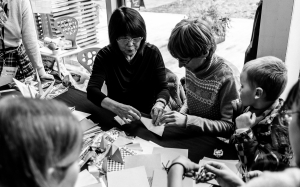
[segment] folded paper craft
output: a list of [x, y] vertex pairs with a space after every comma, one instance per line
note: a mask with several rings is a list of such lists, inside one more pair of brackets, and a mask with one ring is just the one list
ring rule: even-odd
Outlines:
[[110, 159], [123, 164], [124, 162], [119, 148], [116, 146], [112, 144], [110, 148], [110, 150], [108, 154]]

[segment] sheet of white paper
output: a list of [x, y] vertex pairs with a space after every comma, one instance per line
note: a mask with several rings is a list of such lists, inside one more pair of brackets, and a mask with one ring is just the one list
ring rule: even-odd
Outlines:
[[160, 136], [162, 136], [164, 131], [165, 126], [163, 125], [158, 126], [154, 126], [152, 122], [152, 119], [147, 118], [143, 117], [141, 117], [141, 121], [145, 126], [148, 130]]
[[76, 118], [79, 122], [80, 121], [91, 115], [92, 114], [90, 114], [83, 112], [75, 110], [71, 113], [76, 117]]
[[116, 116], [114, 117], [115, 121], [117, 121], [121, 126], [126, 124], [125, 123], [119, 116], [118, 116]]
[[166, 148], [154, 147], [153, 149], [153, 153], [151, 154], [161, 154], [162, 162], [165, 166], [169, 161], [169, 164], [176, 158], [181, 155], [187, 157], [188, 157], [188, 149], [182, 149], [170, 148]]
[[132, 143], [134, 144], [130, 144], [126, 145], [126, 147], [134, 151], [141, 151], [142, 153], [143, 150], [140, 144], [141, 143]]
[[[13, 79], [16, 84], [16, 85], [24, 97], [26, 97], [31, 98], [31, 96], [28, 86], [21, 82], [15, 79]], [[33, 98], [35, 98], [36, 93], [37, 93], [34, 88], [31, 88], [31, 92], [34, 97]]]
[[112, 172], [108, 172], [107, 174], [108, 186], [111, 187], [150, 187], [147, 177], [145, 167], [143, 166], [139, 167], [138, 167]]
[[164, 170], [159, 169], [159, 170], [157, 169], [155, 170], [154, 170], [152, 183], [152, 187], [167, 187], [167, 172]]
[[147, 177], [153, 177], [153, 173], [154, 169], [162, 169], [161, 160], [161, 155], [159, 154], [149, 154], [145, 155], [139, 155], [129, 156], [125, 157], [125, 164], [124, 168], [127, 169], [141, 166], [145, 166], [147, 175]]
[[74, 187], [82, 187], [98, 183], [97, 179], [91, 174], [86, 170], [84, 170], [78, 174], [78, 177]]
[[118, 147], [125, 146], [127, 144], [133, 143], [131, 142], [133, 141], [127, 138], [125, 138], [121, 136], [120, 136], [112, 143]]
[[151, 142], [150, 144], [150, 142], [138, 137], [137, 137], [132, 141], [135, 143], [140, 143], [141, 146], [143, 150], [141, 154], [152, 154], [154, 146], [155, 147], [162, 147], [158, 145], [157, 146], [152, 144]]
[[13, 79], [12, 77], [0, 77], [0, 86], [1, 86], [11, 83]]

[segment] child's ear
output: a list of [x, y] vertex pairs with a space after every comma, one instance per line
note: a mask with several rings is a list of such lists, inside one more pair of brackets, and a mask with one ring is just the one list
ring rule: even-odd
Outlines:
[[257, 87], [255, 91], [255, 99], [263, 98], [262, 97], [264, 92], [262, 88], [261, 87]]
[[49, 185], [49, 187], [55, 187], [59, 186], [59, 185], [61, 182], [63, 178], [63, 175], [61, 171], [60, 170], [53, 167], [49, 167], [51, 168], [48, 168], [47, 173], [47, 177], [46, 175], [47, 182]]

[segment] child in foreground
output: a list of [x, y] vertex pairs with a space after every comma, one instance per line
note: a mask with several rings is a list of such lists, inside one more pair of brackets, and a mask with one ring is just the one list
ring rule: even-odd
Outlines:
[[50, 101], [29, 99], [20, 97], [16, 98], [8, 97], [0, 100], [0, 145], [1, 149], [0, 160], [0, 187], [73, 187], [76, 181], [79, 170], [78, 159], [81, 147], [82, 137], [81, 129], [77, 120], [72, 115], [68, 108], [63, 104], [54, 100]]
[[283, 167], [289, 165], [289, 160], [292, 155], [290, 145], [288, 138], [288, 130], [286, 118], [282, 118], [279, 114], [282, 104], [279, 97], [286, 87], [287, 79], [287, 70], [285, 64], [278, 58], [270, 56], [266, 56], [251, 61], [244, 65], [244, 67], [240, 77], [241, 86], [240, 91], [240, 100], [236, 100], [232, 102], [233, 106], [233, 121], [235, 122], [236, 128], [235, 132], [231, 138], [231, 141], [236, 147], [239, 159], [242, 165], [242, 169], [247, 171], [254, 170], [279, 170]]
[[[215, 162], [209, 162], [203, 166], [209, 172], [211, 172], [216, 175], [216, 179], [221, 187], [227, 187], [275, 187], [300, 186], [300, 148], [299, 144], [300, 140], [300, 79], [291, 90], [286, 100], [284, 105], [281, 109], [279, 113], [282, 116], [288, 116], [292, 118], [288, 127], [289, 134], [289, 138], [294, 155], [297, 167], [287, 169], [281, 172], [271, 172], [267, 171], [257, 177], [257, 173], [251, 173], [250, 178], [255, 177], [255, 178], [250, 180], [247, 184], [225, 165], [226, 164]], [[172, 164], [173, 166], [169, 168], [168, 181], [168, 187], [182, 187], [182, 176], [184, 172], [189, 172], [197, 170], [199, 166], [191, 161], [184, 157], [179, 157], [172, 162], [181, 164]]]

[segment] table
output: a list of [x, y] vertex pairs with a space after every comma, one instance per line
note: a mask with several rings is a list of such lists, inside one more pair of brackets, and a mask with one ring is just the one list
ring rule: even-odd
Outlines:
[[57, 63], [57, 65], [59, 77], [61, 76], [61, 72], [59, 64], [59, 59], [62, 58], [64, 63], [64, 57], [70, 56], [78, 53], [82, 51], [82, 49], [78, 46], [77, 45], [77, 49], [66, 50], [62, 50], [57, 53], [58, 54], [53, 54], [52, 50], [51, 50], [46, 47], [44, 47], [40, 48], [40, 52], [42, 56], [45, 56], [54, 58]]
[[112, 118], [116, 115], [105, 109], [99, 107], [90, 102], [86, 97], [86, 93], [72, 88], [69, 88], [68, 92], [66, 92], [59, 96], [54, 99], [59, 100], [65, 103], [70, 107], [75, 106], [78, 111], [86, 112], [91, 114], [90, 118], [93, 122], [98, 123], [101, 128], [106, 131], [114, 127], [118, 128], [133, 136], [137, 136], [141, 138], [146, 140], [151, 141], [163, 147], [189, 149], [189, 157], [193, 162], [198, 163], [200, 159], [204, 157], [217, 158], [213, 155], [214, 149], [222, 149], [224, 154], [220, 159], [237, 159], [236, 151], [233, 145], [227, 144], [215, 137], [210, 136], [202, 135], [197, 132], [197, 128], [189, 128], [185, 129], [180, 127], [166, 127], [163, 136], [161, 137], [147, 130], [145, 126], [139, 121], [136, 121], [126, 125], [121, 126]]

